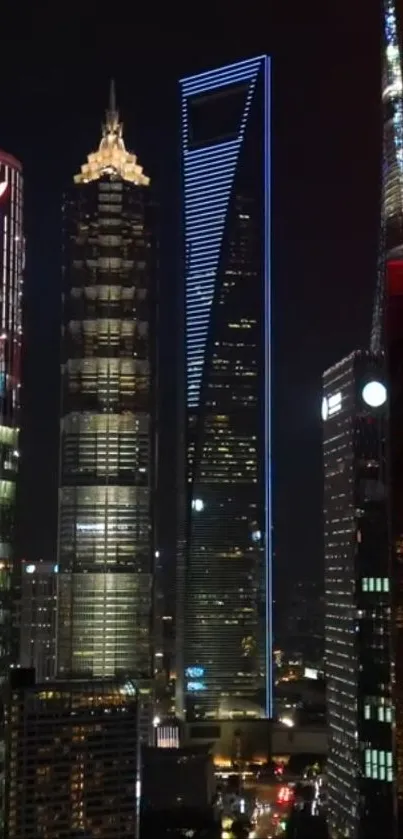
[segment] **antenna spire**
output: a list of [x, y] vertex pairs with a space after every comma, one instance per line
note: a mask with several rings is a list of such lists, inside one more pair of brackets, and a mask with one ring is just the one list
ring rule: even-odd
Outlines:
[[109, 102], [108, 107], [106, 113], [106, 126], [108, 130], [113, 131], [118, 126], [119, 120], [119, 114], [116, 105], [116, 97], [115, 82], [112, 78], [110, 82], [109, 97]]
[[110, 84], [109, 106], [109, 111], [112, 112], [116, 112], [116, 96], [115, 83], [114, 79], [111, 79]]

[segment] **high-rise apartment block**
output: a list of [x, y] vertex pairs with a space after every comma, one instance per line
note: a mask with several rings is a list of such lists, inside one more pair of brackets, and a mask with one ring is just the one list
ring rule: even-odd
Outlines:
[[150, 183], [135, 155], [126, 150], [112, 85], [110, 104], [99, 149], [88, 157], [66, 197], [64, 209], [64, 258], [61, 465], [59, 508], [57, 666], [59, 675], [91, 673], [95, 678], [119, 673], [149, 675], [151, 671], [152, 586], [154, 553], [155, 419], [155, 254]]
[[177, 653], [177, 708], [190, 719], [270, 715], [272, 699], [271, 664], [271, 506], [271, 394], [270, 179], [270, 61], [265, 55], [183, 79], [180, 84], [182, 104], [182, 173], [185, 353], [183, 390], [186, 400], [182, 439], [186, 463], [181, 502], [178, 572]]
[[383, 357], [368, 351], [356, 351], [325, 372], [323, 382], [322, 416], [323, 420], [325, 595], [325, 658], [329, 738], [329, 750], [327, 766], [329, 799], [328, 806], [329, 831], [332, 838], [375, 839], [381, 835], [393, 835], [394, 805], [392, 664], [391, 657], [391, 585], [389, 556], [386, 469], [387, 412]]
[[137, 837], [141, 778], [140, 774], [137, 689], [132, 682], [107, 679], [56, 681], [35, 684], [34, 670], [17, 669], [12, 673], [6, 707], [7, 734], [6, 749], [6, 822], [5, 839], [37, 839], [45, 836], [49, 839], [78, 836], [96, 836], [100, 839], [117, 839]]

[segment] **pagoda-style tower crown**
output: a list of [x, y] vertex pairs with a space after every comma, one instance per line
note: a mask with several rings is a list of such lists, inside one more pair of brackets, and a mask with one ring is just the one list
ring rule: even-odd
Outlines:
[[82, 165], [80, 173], [74, 176], [74, 183], [86, 183], [97, 180], [105, 174], [114, 175], [139, 186], [149, 186], [150, 178], [145, 175], [142, 167], [138, 164], [136, 155], [130, 153], [126, 149], [123, 137], [123, 125], [119, 120], [119, 113], [116, 107], [115, 85], [112, 79], [110, 86], [109, 106], [106, 112], [105, 123], [102, 128], [102, 136], [98, 150], [88, 155], [87, 162]]

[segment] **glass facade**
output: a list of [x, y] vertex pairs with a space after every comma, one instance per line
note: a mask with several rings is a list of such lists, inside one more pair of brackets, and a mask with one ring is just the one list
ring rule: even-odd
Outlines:
[[[13, 565], [16, 483], [18, 474], [21, 371], [22, 311], [23, 276], [25, 259], [25, 246], [23, 226], [23, 180], [21, 164], [12, 156], [0, 151], [0, 315], [1, 319], [0, 330], [0, 690], [4, 690], [10, 664], [17, 662], [18, 650], [18, 634], [13, 628], [13, 608], [12, 589], [17, 570]], [[2, 831], [3, 813], [4, 763], [3, 698], [1, 694], [0, 717], [0, 834]]]
[[117, 672], [146, 674], [150, 672], [154, 537], [153, 516], [155, 477], [155, 306], [154, 267], [155, 255], [149, 182], [135, 156], [126, 152], [113, 94], [99, 151], [89, 156], [65, 201], [61, 453], [59, 514], [57, 667], [60, 674], [90, 672], [94, 677], [109, 676]]
[[372, 336], [372, 349], [384, 351], [389, 394], [388, 464], [390, 509], [390, 573], [393, 617], [392, 638], [394, 665], [394, 768], [397, 814], [395, 835], [401, 835], [403, 820], [403, 565], [403, 462], [401, 436], [403, 417], [402, 371], [403, 361], [403, 130], [402, 15], [401, 4], [392, 0], [383, 0], [384, 57], [382, 98], [384, 127], [383, 140], [381, 239], [379, 271], [374, 312]]
[[264, 56], [181, 80], [185, 296], [185, 368], [186, 416], [185, 424], [186, 476], [182, 502], [178, 571], [177, 649], [177, 708], [190, 719], [239, 716], [265, 716], [271, 714], [271, 550], [270, 281], [270, 61]]
[[[328, 815], [330, 836], [375, 839], [381, 835], [393, 835], [394, 802], [392, 669], [391, 664], [391, 594], [388, 537], [388, 517], [386, 483], [386, 445], [387, 415], [383, 357], [369, 352], [354, 353], [324, 373], [322, 413], [323, 421], [324, 495], [325, 610], [325, 656], [329, 743], [327, 768], [328, 782]], [[369, 383], [378, 382], [382, 398], [365, 400]]]
[[19, 458], [19, 420], [21, 377], [20, 365], [22, 333], [22, 293], [25, 247], [23, 228], [23, 182], [21, 166], [14, 158], [0, 151], [0, 234], [1, 238], [0, 259], [1, 292], [0, 297], [1, 316], [0, 337], [0, 683], [4, 682], [11, 659], [15, 661], [17, 638], [13, 639], [11, 631], [11, 607], [10, 590], [12, 574], [16, 482]]

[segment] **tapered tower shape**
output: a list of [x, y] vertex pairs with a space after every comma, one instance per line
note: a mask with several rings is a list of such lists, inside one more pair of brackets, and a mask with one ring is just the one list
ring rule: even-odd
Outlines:
[[178, 552], [177, 669], [177, 709], [190, 720], [272, 716], [272, 584], [271, 380], [270, 169], [270, 58], [260, 56], [182, 79], [182, 181], [184, 292], [185, 417], [183, 438], [186, 467], [181, 515], [181, 541]]
[[391, 595], [392, 681], [394, 712], [392, 727], [394, 738], [394, 764], [393, 781], [396, 791], [395, 835], [403, 837], [403, 436], [402, 432], [403, 424], [403, 139], [402, 6], [394, 0], [383, 0], [384, 53], [382, 97], [384, 131], [383, 136], [381, 225], [381, 243], [378, 279], [371, 340], [372, 350], [384, 352], [386, 380], [388, 384], [388, 441], [387, 476], [389, 507], [390, 585]]
[[126, 150], [113, 82], [100, 144], [75, 177], [64, 206], [64, 263], [60, 496], [59, 500], [57, 669], [60, 675], [91, 673], [96, 678], [120, 673], [149, 675], [151, 666], [152, 586], [154, 539], [155, 434], [155, 259], [150, 182], [135, 156]]

